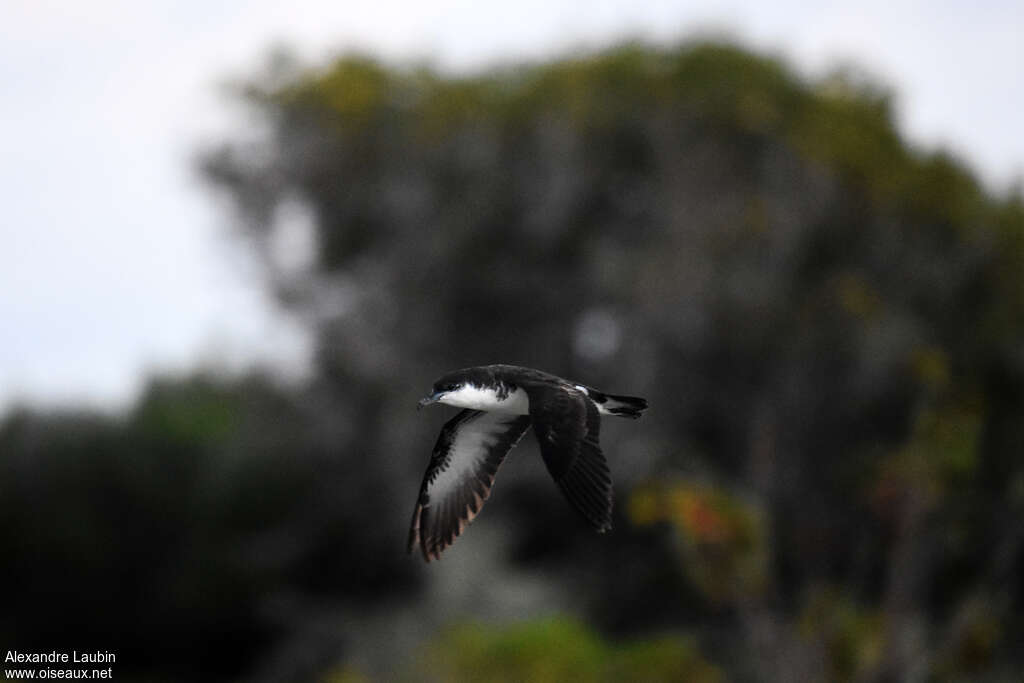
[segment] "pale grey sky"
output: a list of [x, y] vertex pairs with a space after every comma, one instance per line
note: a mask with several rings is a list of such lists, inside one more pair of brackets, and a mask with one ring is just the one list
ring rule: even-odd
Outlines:
[[508, 59], [537, 58], [634, 35], [664, 42], [702, 31], [724, 32], [755, 48], [782, 54], [807, 75], [819, 74], [838, 61], [857, 63], [897, 90], [901, 127], [914, 145], [948, 147], [968, 162], [992, 189], [1002, 190], [1024, 170], [1024, 137], [1021, 133], [1024, 3], [963, 1], [749, 2], [521, 0], [515, 4], [466, 1], [353, 3], [323, 0], [200, 2], [196, 0], [97, 0], [88, 4], [49, 0], [7, 1], [0, 9], [0, 193], [0, 410], [14, 400], [42, 403], [81, 401], [107, 406], [126, 405], [149, 370], [184, 370], [201, 362], [226, 362], [239, 369], [254, 361], [300, 369], [305, 350], [300, 330], [264, 302], [253, 270], [226, 234], [230, 218], [196, 180], [191, 161], [200, 143], [235, 133], [240, 117], [218, 95], [218, 82], [255, 73], [270, 46], [283, 43], [313, 62], [334, 51], [359, 47], [391, 60], [428, 58], [442, 67], [462, 70]]

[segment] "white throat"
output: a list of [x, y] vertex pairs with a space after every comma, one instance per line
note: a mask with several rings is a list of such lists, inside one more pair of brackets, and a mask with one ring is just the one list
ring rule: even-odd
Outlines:
[[504, 399], [500, 398], [498, 392], [494, 389], [466, 384], [456, 390], [445, 393], [438, 401], [452, 406], [477, 410], [525, 415], [529, 413], [529, 401], [525, 391], [517, 388], [507, 393]]

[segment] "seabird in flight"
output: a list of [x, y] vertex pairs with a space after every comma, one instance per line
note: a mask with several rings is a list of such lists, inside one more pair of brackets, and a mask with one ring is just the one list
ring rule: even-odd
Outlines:
[[413, 514], [408, 544], [410, 554], [419, 546], [426, 561], [437, 559], [479, 512], [490, 493], [497, 470], [510, 449], [514, 447], [532, 423], [546, 467], [569, 502], [599, 533], [611, 529], [612, 488], [609, 470], [599, 445], [600, 415], [639, 418], [648, 402], [636, 397], [613, 395], [534, 369], [508, 365], [492, 365], [462, 369], [444, 375], [434, 383], [431, 395], [418, 402], [420, 407], [437, 402], [464, 408], [445, 424], [434, 447]]

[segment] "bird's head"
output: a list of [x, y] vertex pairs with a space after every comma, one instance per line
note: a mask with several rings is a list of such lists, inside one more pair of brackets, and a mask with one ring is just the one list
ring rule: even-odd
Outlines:
[[438, 402], [446, 402], [445, 397], [457, 393], [467, 386], [467, 379], [460, 373], [463, 371], [456, 371], [445, 375], [434, 382], [430, 395], [420, 400], [418, 404], [419, 408]]

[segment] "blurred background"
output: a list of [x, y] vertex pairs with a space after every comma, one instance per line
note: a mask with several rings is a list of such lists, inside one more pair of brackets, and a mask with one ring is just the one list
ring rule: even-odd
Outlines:
[[[0, 238], [0, 649], [114, 651], [119, 680], [408, 681], [1011, 681], [1024, 671], [1024, 225], [1020, 7], [1010, 4], [803, 5], [535, 2], [492, 8], [461, 2], [355, 7], [300, 0], [289, 3], [8, 3], [0, 29], [4, 217]], [[437, 564], [405, 555], [406, 529], [431, 446], [452, 408], [415, 412], [415, 402], [445, 370], [496, 362], [524, 364], [652, 403], [642, 421], [605, 421], [602, 439], [616, 485], [615, 531], [597, 536], [559, 497], [528, 435], [506, 461], [486, 509]]]

